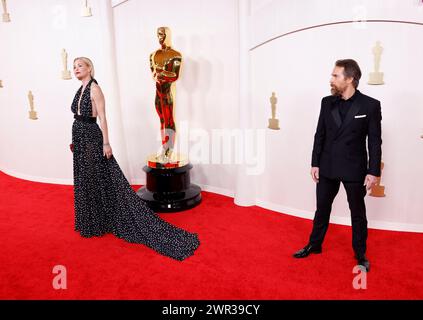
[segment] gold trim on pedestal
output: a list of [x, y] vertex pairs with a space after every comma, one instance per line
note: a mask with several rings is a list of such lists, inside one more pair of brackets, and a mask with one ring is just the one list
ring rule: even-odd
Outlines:
[[185, 166], [189, 163], [188, 157], [184, 155], [178, 154], [173, 154], [169, 157], [166, 157], [162, 155], [152, 154], [147, 157], [147, 163], [148, 167], [152, 168], [161, 169], [173, 169]]

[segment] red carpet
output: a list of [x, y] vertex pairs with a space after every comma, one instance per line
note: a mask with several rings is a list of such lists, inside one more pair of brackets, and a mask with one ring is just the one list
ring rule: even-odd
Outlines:
[[[202, 204], [195, 209], [177, 214], [162, 214], [163, 219], [200, 235], [201, 245], [195, 255], [180, 263], [160, 255], [142, 245], [130, 244], [111, 235], [89, 239], [81, 238], [73, 229], [73, 187], [69, 186], [30, 182], [11, 177], [0, 172], [0, 299], [236, 299], [423, 299], [423, 234], [369, 230], [368, 253], [372, 268], [367, 277], [367, 290], [355, 290], [351, 284], [356, 275], [352, 273], [355, 263], [351, 246], [351, 227], [334, 225], [330, 226], [322, 254], [299, 260], [292, 258], [292, 253], [304, 245], [308, 237], [312, 222], [256, 207], [245, 208], [236, 206], [231, 198], [204, 192]], [[67, 290], [55, 290], [51, 284], [55, 275], [52, 271], [55, 265], [64, 265], [67, 270]]]

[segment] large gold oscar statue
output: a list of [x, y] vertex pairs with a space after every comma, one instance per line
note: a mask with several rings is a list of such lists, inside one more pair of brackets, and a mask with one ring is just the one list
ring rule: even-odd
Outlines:
[[[179, 166], [177, 157], [173, 156], [176, 134], [176, 127], [174, 117], [174, 90], [174, 82], [178, 79], [182, 61], [182, 55], [171, 47], [171, 34], [169, 28], [165, 27], [160, 27], [157, 31], [157, 35], [161, 48], [157, 50], [150, 55], [150, 67], [156, 86], [155, 107], [160, 119], [160, 128], [162, 143], [161, 152], [154, 157], [162, 166], [173, 167]], [[173, 162], [173, 166], [168, 164]]]
[[157, 30], [157, 37], [160, 45], [159, 49], [153, 52], [150, 56], [150, 67], [155, 83], [156, 90], [155, 101], [155, 108], [159, 116], [160, 122], [161, 144], [160, 151], [147, 157], [147, 164], [143, 169], [146, 173], [146, 185], [138, 190], [137, 193], [153, 210], [161, 212], [170, 212], [179, 211], [191, 208], [197, 205], [201, 202], [201, 187], [190, 183], [190, 170], [194, 167], [188, 162], [188, 157], [175, 152], [176, 126], [174, 116], [174, 104], [175, 82], [179, 77], [182, 61], [182, 55], [171, 47], [171, 33], [169, 28], [160, 26]]

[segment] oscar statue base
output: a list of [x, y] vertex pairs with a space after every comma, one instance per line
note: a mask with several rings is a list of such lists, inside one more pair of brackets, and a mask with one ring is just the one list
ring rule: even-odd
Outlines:
[[81, 16], [86, 17], [90, 17], [92, 16], [92, 12], [90, 7], [83, 7], [81, 11]]
[[384, 84], [384, 80], [383, 79], [384, 73], [380, 72], [371, 72], [369, 75], [369, 79], [368, 84], [373, 85], [382, 85]]
[[164, 156], [164, 154], [152, 154], [147, 157], [147, 163], [148, 167], [159, 169], [170, 169], [175, 168], [182, 167], [188, 164], [189, 162], [187, 157], [178, 153], [173, 153], [168, 157]]
[[280, 130], [279, 125], [279, 120], [277, 119], [268, 119], [269, 123], [268, 128], [271, 129], [276, 130]]
[[2, 18], [3, 22], [11, 22], [9, 13], [3, 13]]
[[37, 120], [38, 119], [37, 114], [37, 112], [35, 111], [29, 111], [29, 119], [33, 120]]
[[146, 173], [147, 181], [146, 185], [137, 191], [138, 196], [148, 204], [150, 208], [157, 212], [176, 212], [186, 210], [197, 206], [201, 201], [201, 188], [195, 184], [191, 184], [190, 179], [190, 170], [193, 166], [189, 163], [181, 167], [173, 168], [153, 168], [145, 165], [143, 169]]
[[66, 71], [62, 71], [62, 79], [64, 80], [68, 80], [72, 79], [71, 74], [69, 70], [64, 70]]

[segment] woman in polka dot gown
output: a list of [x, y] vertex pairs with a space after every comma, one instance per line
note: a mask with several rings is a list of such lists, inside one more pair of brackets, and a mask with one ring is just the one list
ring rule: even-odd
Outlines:
[[[83, 82], [74, 99], [70, 110], [75, 114], [72, 131], [74, 183], [75, 229], [84, 237], [99, 236], [110, 233], [129, 242], [143, 244], [162, 254], [178, 260], [182, 260], [192, 255], [199, 245], [199, 240], [197, 234], [190, 233], [166, 222], [153, 212], [133, 190], [121, 170], [113, 155], [109, 142], [104, 99], [102, 92], [95, 79], [93, 64], [88, 58], [82, 57], [74, 59], [74, 75]], [[96, 122], [97, 115], [99, 117], [101, 129]]]

